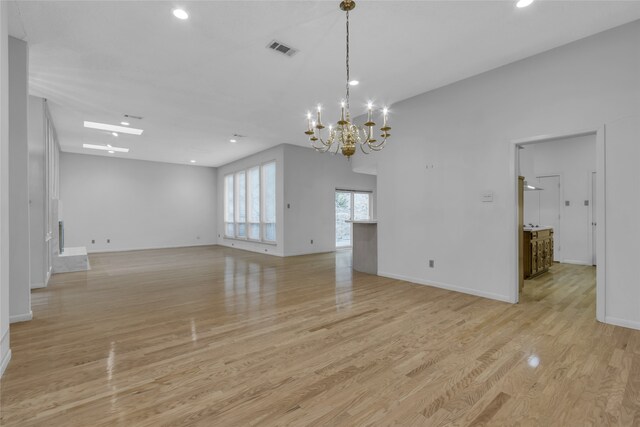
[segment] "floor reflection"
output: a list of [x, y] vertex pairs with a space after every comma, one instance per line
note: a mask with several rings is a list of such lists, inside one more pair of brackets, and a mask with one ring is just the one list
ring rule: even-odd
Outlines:
[[335, 295], [336, 311], [351, 310], [353, 299], [353, 281], [352, 258], [352, 253], [351, 249], [341, 249], [336, 251], [335, 256]]
[[225, 273], [224, 277], [225, 295], [225, 308], [228, 313], [245, 313], [253, 315], [260, 315], [263, 311], [275, 308], [277, 284], [277, 274], [274, 267], [265, 267], [260, 263], [247, 261], [228, 255], [225, 259]]

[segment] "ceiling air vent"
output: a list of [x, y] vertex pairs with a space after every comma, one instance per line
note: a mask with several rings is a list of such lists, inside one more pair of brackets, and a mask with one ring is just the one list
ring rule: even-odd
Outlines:
[[272, 40], [267, 46], [268, 48], [283, 54], [290, 57], [294, 55], [294, 54], [298, 52], [297, 50], [281, 43], [275, 40]]

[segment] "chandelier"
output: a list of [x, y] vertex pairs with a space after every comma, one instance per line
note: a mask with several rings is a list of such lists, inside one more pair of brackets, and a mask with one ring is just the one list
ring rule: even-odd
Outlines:
[[313, 120], [311, 112], [307, 112], [307, 124], [308, 128], [306, 133], [313, 148], [321, 152], [327, 152], [335, 145], [335, 154], [339, 151], [348, 158], [356, 152], [357, 145], [365, 155], [373, 151], [379, 151], [383, 149], [389, 136], [388, 115], [388, 110], [385, 106], [382, 110], [383, 124], [381, 128], [381, 141], [376, 140], [373, 134], [376, 124], [372, 119], [374, 106], [372, 102], [368, 102], [368, 121], [361, 127], [351, 122], [350, 107], [350, 79], [349, 56], [349, 12], [355, 8], [355, 0], [345, 0], [340, 3], [340, 9], [346, 12], [346, 97], [341, 103], [341, 114], [336, 126], [329, 125], [327, 135], [323, 136], [324, 125], [322, 121], [322, 107], [318, 104], [317, 111], [317, 119]]

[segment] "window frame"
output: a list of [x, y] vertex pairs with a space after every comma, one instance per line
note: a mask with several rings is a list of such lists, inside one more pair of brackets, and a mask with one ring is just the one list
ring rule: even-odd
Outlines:
[[[259, 164], [250, 166], [227, 173], [224, 176], [223, 218], [224, 228], [223, 238], [226, 239], [244, 241], [272, 245], [277, 245], [278, 238], [277, 233], [277, 161], [274, 159]], [[275, 240], [266, 240], [266, 234], [265, 207], [266, 203], [265, 170], [265, 166], [273, 164], [275, 173], [274, 178], [274, 209], [276, 210], [273, 223], [276, 229]], [[258, 199], [259, 209], [259, 230], [258, 239], [250, 238], [250, 226], [255, 223], [250, 220], [251, 215], [249, 209], [253, 204], [250, 199], [250, 173], [258, 168], [258, 191], [259, 195]], [[232, 204], [233, 208], [232, 213], [233, 235], [227, 234], [227, 225], [230, 224], [227, 220], [228, 201], [228, 190], [227, 179], [230, 177], [232, 181]], [[244, 173], [244, 214], [245, 212], [244, 222], [240, 221], [239, 181], [238, 176]], [[240, 224], [244, 224], [245, 236], [239, 236], [238, 230]]]

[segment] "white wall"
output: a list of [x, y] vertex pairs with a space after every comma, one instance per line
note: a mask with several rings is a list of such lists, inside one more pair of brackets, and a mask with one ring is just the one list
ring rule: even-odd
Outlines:
[[[225, 246], [246, 250], [280, 256], [284, 256], [284, 213], [283, 209], [284, 179], [283, 165], [284, 153], [284, 145], [279, 145], [223, 166], [218, 168], [217, 205], [218, 218], [217, 225], [218, 244]], [[276, 161], [276, 244], [261, 243], [225, 238], [224, 233], [224, 179], [225, 175], [250, 168], [271, 161]]]
[[[379, 274], [444, 287], [506, 301], [514, 301], [517, 250], [516, 245], [513, 141], [540, 135], [559, 135], [606, 126], [606, 184], [607, 198], [606, 321], [640, 328], [640, 289], [637, 285], [637, 255], [640, 251], [640, 196], [636, 168], [639, 157], [640, 86], [640, 20], [632, 23], [503, 67], [393, 105], [391, 120], [393, 139], [383, 151], [377, 154], [379, 239]], [[493, 203], [481, 203], [480, 196], [486, 189], [494, 192]], [[368, 161], [362, 158], [354, 160], [354, 166], [362, 170]], [[435, 268], [428, 268], [428, 259], [435, 259]]]
[[30, 246], [31, 288], [40, 288], [46, 286], [47, 272], [47, 266], [46, 259], [47, 253], [45, 223], [46, 218], [45, 189], [46, 158], [45, 151], [44, 124], [44, 99], [37, 97], [29, 96], [28, 138], [29, 160], [29, 210], [30, 232]]
[[29, 173], [28, 130], [28, 47], [26, 42], [15, 38], [9, 37], [9, 174], [9, 239], [10, 287], [9, 291], [10, 309], [10, 323], [31, 320], [30, 273]]
[[353, 172], [349, 161], [343, 156], [317, 152], [313, 149], [290, 145], [285, 145], [284, 158], [284, 184], [285, 256], [332, 251], [335, 250], [335, 189], [343, 189], [372, 191], [372, 217], [375, 218], [376, 196], [376, 176]]
[[9, 189], [8, 180], [9, 176], [8, 147], [9, 136], [8, 131], [8, 96], [4, 96], [8, 93], [8, 13], [7, 2], [0, 2], [0, 94], [3, 94], [0, 98], [0, 376], [2, 375], [8, 364], [11, 357], [9, 331], [9, 202]]
[[63, 203], [66, 247], [84, 246], [91, 252], [129, 250], [214, 244], [216, 240], [216, 172], [215, 168], [171, 164], [69, 153], [60, 153], [60, 199]]
[[[527, 145], [520, 153], [520, 161], [530, 165], [528, 169], [521, 168], [521, 173], [529, 183], [537, 183], [537, 176], [560, 175], [561, 183], [560, 230], [554, 236], [558, 241], [560, 248], [558, 256], [562, 262], [588, 265], [592, 265], [592, 253], [590, 246], [592, 231], [590, 218], [591, 208], [591, 174], [596, 168], [596, 141], [595, 134]], [[525, 191], [524, 206], [524, 224], [531, 223], [541, 225], [539, 217], [539, 201], [540, 191]], [[584, 205], [585, 200], [590, 202], [588, 206]], [[565, 201], [569, 201], [569, 206], [565, 206]]]

